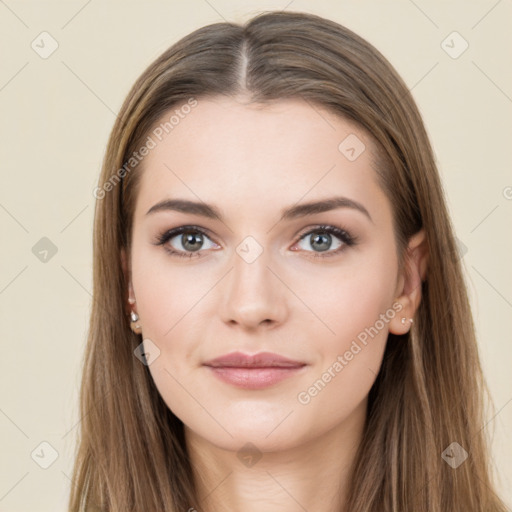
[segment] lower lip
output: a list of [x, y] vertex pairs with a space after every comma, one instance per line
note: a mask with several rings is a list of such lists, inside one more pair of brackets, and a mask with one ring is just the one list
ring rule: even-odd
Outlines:
[[305, 368], [305, 366], [297, 367], [260, 367], [256, 368], [232, 367], [208, 367], [216, 377], [225, 382], [240, 388], [247, 389], [262, 389], [273, 385], [295, 375]]

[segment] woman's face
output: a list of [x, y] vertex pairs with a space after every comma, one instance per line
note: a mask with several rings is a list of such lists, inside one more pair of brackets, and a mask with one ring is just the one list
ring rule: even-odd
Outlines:
[[[263, 106], [225, 98], [199, 99], [193, 108], [174, 109], [161, 118], [165, 124], [175, 112], [175, 119], [164, 128], [156, 126], [149, 136], [134, 217], [132, 249], [129, 264], [131, 271], [130, 296], [135, 299], [151, 374], [165, 403], [193, 434], [221, 448], [236, 450], [250, 441], [262, 451], [289, 448], [312, 440], [334, 429], [350, 429], [364, 418], [367, 395], [378, 373], [389, 331], [402, 334], [400, 305], [396, 300], [402, 288], [393, 233], [391, 205], [380, 188], [372, 164], [372, 141], [352, 124], [319, 107], [297, 100], [285, 100]], [[204, 363], [236, 351], [248, 355], [268, 352], [297, 362], [285, 368], [271, 361], [268, 367], [227, 367], [225, 362], [215, 369]], [[168, 231], [186, 226], [185, 233]]]

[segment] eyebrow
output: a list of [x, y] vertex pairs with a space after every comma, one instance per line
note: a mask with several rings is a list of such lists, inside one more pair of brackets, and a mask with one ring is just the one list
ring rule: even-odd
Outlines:
[[[337, 196], [313, 202], [299, 204], [282, 210], [280, 221], [291, 220], [332, 210], [340, 208], [348, 208], [353, 209], [362, 213], [373, 223], [374, 222], [366, 208], [361, 203], [345, 197]], [[197, 202], [184, 199], [166, 199], [159, 202], [150, 208], [146, 214], [147, 215], [162, 211], [176, 211], [184, 213], [195, 214], [223, 222], [222, 215], [217, 207], [203, 202]]]

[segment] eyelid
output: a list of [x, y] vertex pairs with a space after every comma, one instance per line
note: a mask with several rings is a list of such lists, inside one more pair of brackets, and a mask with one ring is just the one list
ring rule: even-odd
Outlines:
[[300, 240], [313, 232], [319, 231], [323, 231], [336, 234], [343, 235], [352, 240], [356, 240], [356, 237], [351, 234], [348, 230], [342, 227], [331, 224], [327, 224], [316, 224], [308, 226], [302, 229], [297, 236]]
[[309, 226], [302, 231], [302, 234], [298, 235], [299, 239], [294, 245], [294, 246], [315, 232], [323, 232], [334, 236], [343, 244], [338, 248], [334, 250], [322, 251], [318, 252], [314, 251], [304, 251], [315, 257], [328, 257], [335, 256], [346, 250], [348, 248], [357, 245], [360, 239], [356, 236], [351, 234], [348, 230], [338, 226], [329, 224], [324, 224]]
[[[197, 232], [205, 236], [217, 245], [220, 245], [213, 238], [209, 229], [194, 225], [182, 225], [177, 227], [166, 230], [162, 233], [156, 236], [153, 245], [163, 245], [171, 239], [184, 233], [191, 232]], [[174, 250], [173, 252], [183, 253], [183, 251], [178, 251]], [[196, 252], [198, 253], [202, 251], [202, 250]], [[194, 254], [192, 251], [190, 254]]]

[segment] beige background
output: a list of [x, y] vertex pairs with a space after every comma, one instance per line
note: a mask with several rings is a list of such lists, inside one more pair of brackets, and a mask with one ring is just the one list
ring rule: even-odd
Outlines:
[[[512, 504], [512, 306], [511, 251], [512, 184], [510, 147], [512, 139], [512, 5], [511, 0], [458, 2], [416, 0], [378, 1], [279, 1], [191, 0], [187, 2], [78, 0], [64, 2], [0, 0], [0, 35], [3, 61], [0, 69], [1, 157], [0, 219], [2, 230], [0, 298], [2, 336], [0, 421], [1, 435], [0, 511], [64, 511], [68, 497], [74, 446], [78, 422], [77, 401], [81, 362], [91, 301], [93, 194], [107, 139], [117, 112], [130, 86], [147, 65], [171, 44], [197, 27], [221, 20], [243, 21], [261, 9], [282, 9], [313, 12], [342, 23], [369, 40], [389, 59], [409, 85], [422, 113], [436, 153], [457, 235], [467, 249], [463, 259], [469, 282], [483, 363], [496, 407], [495, 416], [489, 415], [486, 429], [494, 430], [493, 463], [500, 476], [503, 495]], [[441, 43], [455, 30], [470, 46], [457, 59], [448, 55]], [[33, 40], [43, 52], [40, 33], [46, 31], [59, 43], [56, 51], [45, 60], [30, 47]], [[46, 236], [58, 250], [43, 263], [38, 243]], [[463, 41], [451, 35], [447, 41], [452, 53], [462, 49]], [[51, 448], [40, 442], [49, 443], [59, 456], [46, 470], [38, 465], [51, 462]], [[44, 36], [46, 50], [51, 49], [49, 36]]]

